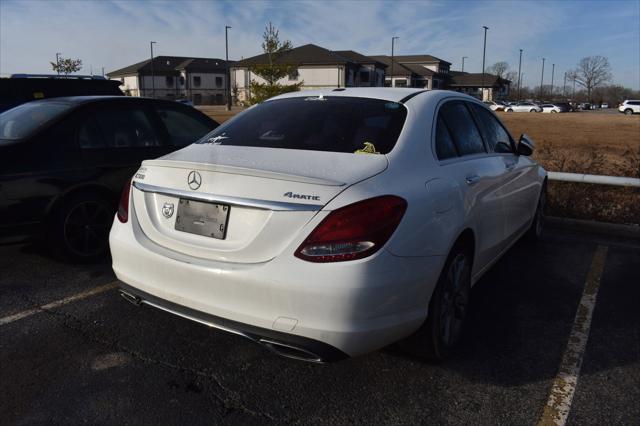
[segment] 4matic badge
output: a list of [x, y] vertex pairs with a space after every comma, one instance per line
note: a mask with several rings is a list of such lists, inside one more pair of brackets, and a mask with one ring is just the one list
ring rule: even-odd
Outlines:
[[288, 192], [282, 195], [285, 197], [299, 199], [310, 200], [314, 200], [318, 201], [320, 200], [320, 196], [314, 195], [302, 194], [298, 194], [290, 192]]

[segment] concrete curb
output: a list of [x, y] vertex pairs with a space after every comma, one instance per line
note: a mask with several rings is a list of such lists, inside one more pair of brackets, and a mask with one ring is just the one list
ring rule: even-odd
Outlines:
[[607, 235], [628, 238], [636, 238], [640, 239], [640, 225], [630, 224], [617, 224], [585, 220], [551, 216], [547, 216], [545, 219], [546, 224], [552, 228], [561, 228]]

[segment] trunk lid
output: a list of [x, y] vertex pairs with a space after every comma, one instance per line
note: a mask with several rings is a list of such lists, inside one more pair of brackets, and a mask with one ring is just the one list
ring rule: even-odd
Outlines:
[[[156, 160], [145, 161], [133, 180], [132, 200], [135, 217], [145, 235], [158, 245], [183, 254], [205, 259], [242, 263], [265, 262], [275, 257], [297, 237], [300, 231], [319, 210], [347, 187], [384, 171], [388, 164], [385, 155], [359, 155], [347, 153], [196, 144]], [[223, 226], [206, 236], [198, 233], [214, 224]]]

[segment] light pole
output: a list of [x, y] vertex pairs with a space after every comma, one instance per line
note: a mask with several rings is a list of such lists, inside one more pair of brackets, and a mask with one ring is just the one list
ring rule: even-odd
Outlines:
[[519, 61], [518, 80], [518, 89], [517, 98], [518, 102], [520, 101], [521, 79], [521, 65], [523, 49], [519, 49], [520, 54], [519, 57]]
[[464, 67], [465, 59], [469, 57], [466, 56], [463, 56], [462, 59], [462, 68], [461, 72], [464, 72]]
[[157, 43], [154, 41], [150, 41], [151, 59], [151, 63], [150, 61], [151, 67], [152, 89], [152, 98], [155, 98], [155, 91], [154, 66], [153, 62], [154, 58], [153, 53], [153, 44]]
[[228, 61], [229, 61], [228, 48], [228, 29], [233, 28], [230, 26], [225, 26], [225, 34], [226, 56], [226, 60], [225, 64], [226, 74], [225, 80], [226, 80], [225, 88], [226, 96], [226, 107], [227, 111], [231, 111], [231, 105], [230, 82], [230, 73]]
[[552, 64], [552, 71], [551, 88], [551, 96], [553, 99], [554, 87], [554, 80], [555, 64]]
[[542, 66], [541, 79], [539, 95], [541, 99], [542, 98], [543, 90], [543, 84], [544, 70], [544, 66], [546, 58], [543, 57], [542, 60]]
[[60, 75], [59, 64], [59, 58], [61, 54], [62, 53], [57, 52], [56, 55], [56, 59], [57, 73], [58, 77]]
[[564, 97], [566, 101], [566, 82], [567, 74], [565, 71], [564, 75], [563, 90], [563, 99]]
[[486, 26], [483, 26], [484, 30], [484, 43], [483, 52], [482, 73], [482, 79], [481, 96], [481, 100], [485, 101], [484, 100], [484, 93], [485, 73], [485, 62], [486, 46], [487, 30], [490, 29]]
[[400, 38], [397, 36], [393, 36], [392, 39], [391, 59], [391, 66], [390, 85], [392, 87], [394, 87], [394, 82], [393, 78], [394, 74], [394, 46], [395, 40]]

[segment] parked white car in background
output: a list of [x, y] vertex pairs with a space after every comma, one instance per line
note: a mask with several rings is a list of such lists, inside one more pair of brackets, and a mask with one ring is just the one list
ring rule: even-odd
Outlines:
[[122, 285], [122, 296], [136, 304], [146, 304], [251, 339], [284, 356], [316, 362], [332, 361], [373, 351], [411, 335], [415, 350], [432, 359], [445, 359], [459, 339], [469, 304], [470, 287], [523, 235], [537, 238], [542, 230], [547, 172], [530, 157], [534, 144], [524, 135], [517, 144], [494, 114], [477, 99], [453, 91], [380, 88], [290, 92], [250, 108], [191, 146], [156, 160], [145, 161], [124, 191], [110, 237], [113, 268]]
[[557, 113], [564, 112], [560, 107], [553, 104], [541, 104], [540, 107], [542, 108], [542, 112], [545, 113]]
[[492, 111], [504, 111], [504, 110], [507, 106], [506, 102], [500, 101], [484, 101], [483, 103], [489, 107]]
[[618, 108], [619, 112], [621, 112], [627, 115], [638, 114], [640, 114], [640, 100], [625, 100]]
[[538, 105], [531, 102], [518, 102], [520, 103], [508, 105], [505, 109], [506, 112], [543, 112], [543, 109]]

